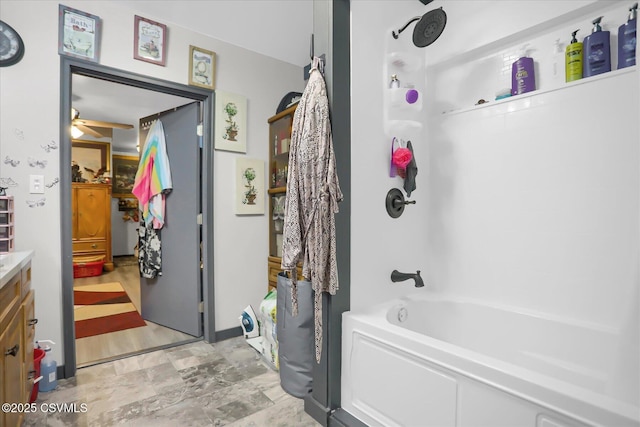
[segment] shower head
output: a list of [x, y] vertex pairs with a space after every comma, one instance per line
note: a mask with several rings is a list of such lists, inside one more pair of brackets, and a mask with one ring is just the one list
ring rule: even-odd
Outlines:
[[432, 10], [424, 14], [422, 17], [418, 16], [413, 18], [406, 23], [398, 32], [392, 31], [392, 35], [396, 40], [402, 32], [413, 22], [418, 21], [414, 29], [413, 36], [413, 42], [416, 47], [424, 47], [428, 46], [437, 40], [445, 28], [447, 20], [447, 15], [442, 8]]

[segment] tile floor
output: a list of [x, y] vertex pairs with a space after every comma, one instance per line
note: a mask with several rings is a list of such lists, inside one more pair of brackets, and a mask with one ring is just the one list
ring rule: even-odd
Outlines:
[[[53, 404], [76, 403], [77, 412], [37, 412], [26, 416], [24, 426], [50, 427], [87, 426], [110, 426], [119, 425], [153, 427], [175, 426], [286, 427], [311, 427], [320, 425], [304, 412], [303, 401], [287, 394], [279, 385], [279, 375], [265, 364], [258, 353], [247, 345], [243, 337], [239, 337], [209, 345], [202, 341], [80, 369], [74, 378], [59, 381], [57, 389], [48, 393], [40, 393], [36, 402], [38, 408], [47, 403]], [[86, 404], [86, 411], [82, 411], [82, 404]]]

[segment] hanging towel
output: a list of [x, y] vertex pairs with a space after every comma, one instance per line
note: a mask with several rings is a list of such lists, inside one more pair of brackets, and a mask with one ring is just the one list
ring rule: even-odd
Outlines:
[[410, 151], [412, 155], [411, 161], [409, 163], [406, 167], [405, 177], [403, 187], [407, 194], [407, 197], [410, 197], [412, 192], [416, 189], [416, 184], [415, 179], [417, 175], [418, 170], [413, 149], [411, 141], [408, 140], [407, 147]]
[[155, 230], [163, 227], [165, 220], [164, 216], [165, 206], [165, 195], [172, 190], [172, 182], [169, 161], [167, 154], [164, 129], [159, 118], [153, 124], [149, 130], [140, 159], [132, 192], [138, 198], [142, 213], [142, 219], [147, 223], [152, 223]]
[[297, 263], [301, 258], [303, 262], [302, 274], [305, 278], [310, 279], [315, 296], [315, 340], [316, 362], [320, 361], [322, 342], [322, 293], [327, 292], [334, 296], [338, 288], [338, 284], [334, 214], [338, 212], [338, 203], [343, 197], [339, 186], [332, 140], [329, 106], [324, 79], [320, 71], [321, 63], [318, 58], [314, 58], [309, 80], [294, 115], [290, 148], [283, 234], [283, 251], [281, 267], [291, 273], [292, 314], [297, 316]]

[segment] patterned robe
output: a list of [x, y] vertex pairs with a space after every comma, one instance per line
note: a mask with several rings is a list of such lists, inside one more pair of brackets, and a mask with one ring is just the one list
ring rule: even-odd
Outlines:
[[335, 222], [334, 214], [338, 212], [338, 203], [343, 197], [339, 185], [335, 162], [329, 112], [329, 105], [324, 78], [318, 69], [319, 60], [315, 58], [307, 85], [294, 115], [289, 157], [283, 238], [283, 251], [281, 267], [292, 274], [292, 314], [297, 316], [297, 262], [303, 260], [302, 274], [310, 280], [315, 294], [315, 329], [316, 361], [320, 361], [322, 345], [322, 292], [328, 292], [334, 296], [338, 288], [338, 281], [336, 255]]

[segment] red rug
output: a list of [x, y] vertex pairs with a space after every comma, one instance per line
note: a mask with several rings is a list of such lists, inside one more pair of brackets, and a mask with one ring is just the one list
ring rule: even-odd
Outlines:
[[[129, 297], [120, 284], [111, 283], [105, 285], [105, 291], [85, 291], [80, 288], [74, 289], [74, 307], [76, 320], [75, 327], [77, 339], [134, 328], [146, 326], [145, 322], [133, 305]], [[114, 290], [116, 288], [123, 290]]]

